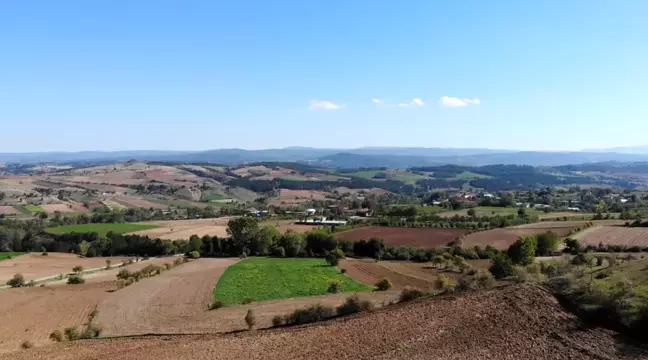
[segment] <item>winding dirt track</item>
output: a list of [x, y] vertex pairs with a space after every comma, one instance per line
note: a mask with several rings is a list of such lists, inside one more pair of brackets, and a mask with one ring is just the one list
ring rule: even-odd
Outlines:
[[458, 360], [485, 359], [636, 359], [648, 357], [648, 348], [624, 342], [622, 338], [607, 330], [585, 326], [571, 314], [565, 313], [554, 298], [543, 290], [532, 286], [517, 285], [492, 290], [438, 298], [431, 298], [381, 309], [377, 311], [305, 326], [221, 335], [167, 336], [129, 338], [62, 343], [0, 356], [0, 360], [27, 360], [38, 359], [61, 360], [92, 359], [133, 360], [236, 359], [450, 359]]

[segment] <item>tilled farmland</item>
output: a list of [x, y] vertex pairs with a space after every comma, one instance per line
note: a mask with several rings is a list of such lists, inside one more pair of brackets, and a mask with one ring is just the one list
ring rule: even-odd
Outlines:
[[470, 233], [470, 230], [464, 229], [428, 228], [385, 227], [377, 226], [369, 226], [336, 233], [336, 238], [340, 240], [349, 240], [353, 241], [368, 240], [375, 237], [383, 239], [385, 244], [399, 246], [405, 246], [427, 248], [434, 248], [446, 246], [450, 242], [463, 235]]
[[609, 245], [622, 245], [631, 247], [633, 246], [648, 247], [648, 228], [636, 227], [608, 226], [601, 226], [588, 229], [578, 236], [577, 237], [582, 244], [598, 246], [598, 244]]
[[375, 311], [309, 325], [268, 330], [239, 332], [225, 335], [181, 335], [149, 336], [64, 343], [2, 355], [0, 359], [24, 360], [41, 359], [59, 360], [94, 359], [129, 360], [236, 359], [453, 359], [638, 359], [648, 357], [648, 349], [627, 342], [620, 336], [608, 330], [583, 325], [575, 316], [565, 312], [552, 295], [537, 287], [525, 284], [438, 298], [429, 298], [379, 309]]

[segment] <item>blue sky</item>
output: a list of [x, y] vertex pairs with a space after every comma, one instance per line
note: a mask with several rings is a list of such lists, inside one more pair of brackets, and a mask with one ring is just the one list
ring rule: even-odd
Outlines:
[[0, 152], [155, 149], [268, 148], [291, 146], [335, 147], [386, 146], [477, 147], [535, 150], [569, 150], [648, 144], [648, 1], [547, 0], [543, 1], [390, 1], [360, 0], [318, 1], [206, 1], [0, 0]]

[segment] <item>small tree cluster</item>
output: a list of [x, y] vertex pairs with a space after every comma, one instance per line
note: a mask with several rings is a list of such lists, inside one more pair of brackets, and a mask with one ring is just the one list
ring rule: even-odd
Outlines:
[[67, 284], [73, 285], [86, 283], [85, 282], [85, 280], [81, 274], [73, 274], [75, 275], [71, 275], [68, 277]]
[[377, 291], [384, 291], [389, 290], [392, 286], [392, 284], [390, 280], [386, 279], [381, 279], [383, 280], [378, 281], [375, 286]]
[[23, 275], [18, 273], [19, 274], [15, 274], [8, 282], [7, 280], [7, 285], [13, 288], [23, 287], [25, 284], [25, 280]]

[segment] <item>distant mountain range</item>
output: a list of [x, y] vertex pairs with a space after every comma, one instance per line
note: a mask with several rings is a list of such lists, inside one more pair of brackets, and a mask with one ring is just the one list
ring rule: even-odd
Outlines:
[[[19, 163], [23, 164], [40, 163], [107, 162], [132, 160], [195, 163], [209, 163], [230, 165], [266, 161], [280, 161], [305, 162], [313, 165], [338, 168], [379, 167], [400, 168], [452, 164], [474, 166], [501, 164], [514, 164], [538, 166], [555, 166], [575, 164], [606, 162], [635, 162], [648, 161], [648, 147], [620, 148], [616, 151], [598, 151], [560, 152], [500, 150], [463, 148], [371, 147], [352, 149], [329, 149], [302, 147], [290, 147], [278, 149], [252, 150], [236, 149], [219, 149], [203, 151], [130, 151], [104, 152], [91, 151], [77, 152], [9, 153], [0, 153], [0, 163]], [[640, 152], [645, 148], [645, 153]]]

